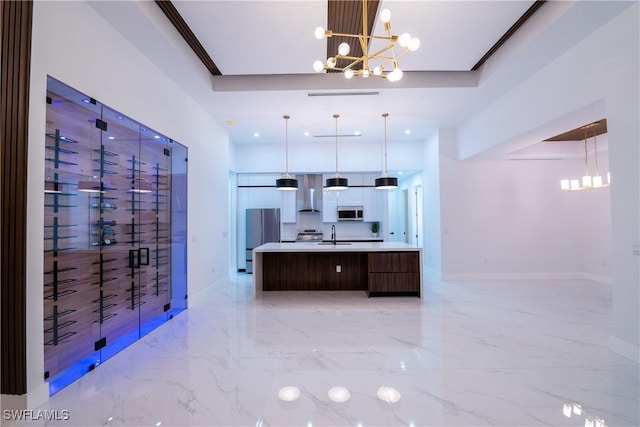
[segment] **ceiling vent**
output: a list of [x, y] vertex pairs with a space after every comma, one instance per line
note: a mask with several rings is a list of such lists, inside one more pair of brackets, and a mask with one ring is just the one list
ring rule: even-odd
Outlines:
[[308, 93], [308, 97], [319, 97], [340, 96], [375, 96], [380, 94], [380, 91], [370, 91], [368, 92], [320, 92]]

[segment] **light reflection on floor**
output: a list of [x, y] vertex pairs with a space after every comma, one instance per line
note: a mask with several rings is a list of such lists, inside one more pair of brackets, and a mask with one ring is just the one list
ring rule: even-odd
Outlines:
[[364, 292], [297, 292], [265, 293], [262, 298], [253, 299], [250, 276], [239, 274], [189, 299], [191, 307], [52, 397], [41, 411], [68, 411], [69, 420], [2, 421], [13, 426], [244, 426], [255, 427], [282, 426], [535, 426], [542, 425], [565, 426], [640, 426], [638, 365], [611, 352], [608, 347], [611, 330], [611, 286], [585, 281], [427, 282], [423, 300], [411, 297], [367, 298]]

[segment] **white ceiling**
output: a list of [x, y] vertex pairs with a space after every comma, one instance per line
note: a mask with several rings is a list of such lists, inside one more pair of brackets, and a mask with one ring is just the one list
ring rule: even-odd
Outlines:
[[[389, 142], [423, 141], [439, 128], [458, 127], [579, 42], [632, 3], [599, 1], [547, 1], [478, 71], [468, 71], [532, 5], [534, 0], [476, 0], [470, 1], [382, 0], [381, 8], [390, 8], [393, 34], [407, 32], [421, 39], [421, 49], [401, 55], [399, 63], [406, 73], [400, 82], [393, 83], [381, 78], [355, 78], [348, 80], [339, 74], [313, 73], [312, 64], [317, 59], [326, 59], [326, 42], [317, 40], [312, 33], [317, 26], [327, 26], [327, 0], [234, 0], [172, 0], [173, 4], [224, 75], [212, 76], [181, 37], [155, 2], [92, 1], [86, 2], [207, 110], [227, 129], [232, 143], [284, 143], [284, 113], [289, 116], [289, 143], [309, 143], [320, 140], [312, 135], [331, 135], [335, 133], [334, 113], [339, 113], [338, 134], [361, 132], [360, 140], [378, 142], [384, 140], [384, 121], [380, 115], [388, 111], [387, 134]], [[562, 118], [527, 135], [512, 135], [496, 132], [502, 139], [494, 143], [495, 149], [485, 149], [473, 158], [544, 157], [544, 151], [553, 146], [545, 143], [531, 150], [518, 150], [585, 124], [578, 116]], [[548, 155], [561, 156], [559, 146], [554, 146]], [[564, 155], [574, 156], [577, 146]], [[334, 96], [312, 96], [321, 93]]]
[[[314, 141], [313, 134], [335, 134], [334, 112], [341, 115], [338, 125], [340, 135], [360, 131], [364, 139], [383, 140], [383, 112], [388, 112], [388, 139], [396, 141], [409, 140], [422, 141], [438, 127], [457, 125], [478, 106], [473, 94], [478, 76], [468, 72], [531, 5], [534, 1], [401, 1], [383, 0], [381, 8], [391, 9], [392, 33], [408, 32], [421, 40], [420, 50], [401, 55], [399, 65], [405, 71], [441, 71], [428, 76], [425, 83], [422, 75], [411, 76], [406, 73], [403, 81], [393, 84], [380, 78], [370, 78], [366, 81], [346, 80], [341, 75], [315, 74], [311, 66], [316, 59], [326, 59], [326, 41], [316, 39], [312, 33], [317, 26], [327, 27], [327, 1], [174, 1], [175, 6], [224, 76], [213, 78], [216, 102], [221, 108], [213, 113], [223, 123], [233, 120], [234, 126], [226, 126], [234, 143], [282, 142], [284, 135], [283, 114], [290, 114], [289, 139], [296, 142]], [[374, 91], [376, 95], [312, 97], [308, 93], [327, 92], [334, 94]], [[377, 24], [374, 34], [381, 34], [383, 29]], [[303, 137], [305, 131], [312, 137]]]
[[[327, 28], [327, 1], [176, 1], [175, 6], [224, 75], [304, 74], [313, 72], [312, 65], [316, 59], [326, 59], [326, 42], [314, 38], [313, 31], [318, 25]], [[404, 71], [468, 71], [531, 5], [534, 1], [402, 1], [384, 0], [382, 6], [392, 12], [392, 30], [395, 35], [405, 31], [421, 39], [421, 48], [414, 53], [402, 55], [401, 65]], [[377, 20], [374, 34], [384, 34], [382, 26]]]

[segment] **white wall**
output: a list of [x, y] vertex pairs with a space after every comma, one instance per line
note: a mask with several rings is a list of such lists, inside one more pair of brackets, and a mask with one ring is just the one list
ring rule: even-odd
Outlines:
[[[42, 264], [43, 242], [43, 213], [44, 152], [46, 76], [50, 75], [174, 139], [189, 148], [188, 192], [188, 282], [191, 295], [228, 274], [228, 243], [224, 235], [228, 225], [227, 173], [229, 153], [227, 135], [205, 110], [191, 98], [172, 80], [84, 2], [34, 2], [29, 141], [27, 282], [28, 302], [27, 348], [28, 360], [28, 394], [23, 400], [23, 406], [33, 408], [48, 398], [48, 387], [43, 380], [43, 277]], [[201, 80], [202, 87], [207, 87], [208, 81]], [[169, 26], [165, 19], [157, 24]], [[194, 64], [184, 64], [185, 70]], [[185, 58], [174, 57], [175, 62]]]
[[[259, 144], [233, 144], [235, 163], [233, 167], [237, 173], [253, 173], [270, 172], [283, 173], [285, 166], [285, 151], [283, 143], [263, 143]], [[289, 144], [289, 172], [294, 173], [304, 173], [327, 172], [331, 173], [335, 171], [335, 141], [319, 141]], [[374, 172], [383, 170], [383, 144], [346, 139], [338, 142], [338, 164], [339, 172]], [[390, 171], [401, 170], [422, 170], [422, 156], [423, 150], [422, 143], [401, 143], [388, 141], [388, 167]]]
[[[545, 67], [460, 127], [460, 142], [462, 158], [478, 152], [477, 146], [485, 148], [494, 147], [532, 130], [554, 125], [559, 117], [572, 116], [574, 123], [586, 124], [604, 117], [608, 120], [609, 153], [612, 177], [611, 198], [614, 326], [611, 348], [633, 360], [640, 361], [640, 257], [633, 252], [640, 244], [640, 159], [638, 118], [640, 114], [639, 51], [638, 2], [576, 2], [576, 17], [584, 22], [593, 21], [594, 14], [603, 14], [603, 8], [610, 7], [617, 10], [624, 6], [624, 11], [596, 30]], [[591, 4], [595, 9], [587, 11]]]
[[423, 208], [424, 226], [423, 265], [425, 272], [433, 275], [435, 279], [440, 277], [442, 269], [441, 222], [441, 191], [440, 168], [439, 164], [440, 160], [440, 133], [436, 132], [425, 141], [424, 148], [423, 194], [424, 207]]
[[[609, 269], [601, 267], [610, 263], [611, 222], [609, 212], [610, 206], [608, 189], [566, 193], [560, 190], [559, 183], [567, 169], [581, 172], [581, 160], [549, 161], [502, 161], [498, 162], [476, 161], [459, 162], [442, 156], [440, 165], [442, 197], [442, 271], [444, 279], [485, 278], [523, 278], [588, 277], [608, 280]], [[586, 264], [587, 260], [598, 262], [598, 268]], [[597, 224], [591, 224], [591, 218], [600, 220]]]

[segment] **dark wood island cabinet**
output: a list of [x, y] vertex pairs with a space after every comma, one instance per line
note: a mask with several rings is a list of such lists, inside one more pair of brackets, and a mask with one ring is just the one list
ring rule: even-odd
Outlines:
[[421, 295], [421, 248], [401, 243], [368, 242], [345, 245], [319, 245], [315, 243], [268, 243], [254, 250], [254, 288], [257, 297], [261, 291], [291, 291], [295, 290], [310, 291], [357, 290], [365, 291], [368, 296]]
[[393, 294], [420, 295], [420, 261], [418, 252], [373, 252], [368, 254], [368, 285], [367, 292], [369, 296], [373, 296]]

